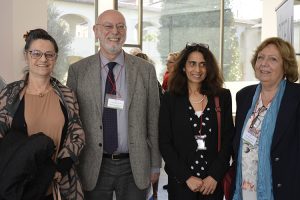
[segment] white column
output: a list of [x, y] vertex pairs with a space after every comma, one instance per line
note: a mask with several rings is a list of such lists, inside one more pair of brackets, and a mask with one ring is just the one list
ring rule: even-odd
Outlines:
[[277, 36], [277, 18], [275, 9], [278, 7], [283, 0], [263, 0], [263, 7], [262, 26], [262, 34], [261, 38], [262, 42], [265, 38]]

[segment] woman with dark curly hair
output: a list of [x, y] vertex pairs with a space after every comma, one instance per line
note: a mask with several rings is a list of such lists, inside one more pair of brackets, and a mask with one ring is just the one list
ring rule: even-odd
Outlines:
[[[28, 66], [26, 70], [23, 79], [8, 84], [0, 93], [0, 149], [5, 150], [0, 152], [0, 199], [7, 199], [24, 200], [28, 199], [45, 200], [49, 200], [58, 198], [79, 200], [83, 200], [83, 193], [76, 170], [75, 164], [78, 164], [78, 158], [85, 142], [85, 137], [79, 115], [79, 110], [77, 100], [72, 90], [62, 84], [52, 76], [58, 54], [58, 47], [56, 42], [52, 36], [42, 29], [34, 29], [24, 35], [25, 41], [24, 54], [25, 60]], [[3, 167], [3, 162], [8, 163]], [[40, 145], [43, 142], [48, 145]], [[10, 151], [15, 148], [15, 152]]]
[[[233, 127], [231, 94], [229, 90], [222, 88], [223, 80], [216, 60], [206, 44], [199, 44], [193, 43], [187, 45], [181, 52], [174, 70], [170, 76], [169, 85], [169, 90], [163, 97], [161, 104], [159, 122], [159, 141], [161, 153], [166, 164], [165, 169], [168, 175], [168, 191], [170, 200], [180, 200], [184, 199], [195, 200], [210, 199], [219, 200], [223, 200], [223, 192], [219, 184], [228, 168], [231, 154], [231, 142], [233, 135]], [[221, 137], [218, 138], [218, 123], [216, 107], [221, 107], [220, 127]]]

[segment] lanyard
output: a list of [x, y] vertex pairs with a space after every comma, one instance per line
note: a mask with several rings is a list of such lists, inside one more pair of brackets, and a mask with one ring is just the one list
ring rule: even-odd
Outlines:
[[204, 112], [203, 103], [204, 101], [201, 102], [202, 112], [200, 118], [200, 124], [199, 135], [202, 136], [202, 128], [203, 116]]

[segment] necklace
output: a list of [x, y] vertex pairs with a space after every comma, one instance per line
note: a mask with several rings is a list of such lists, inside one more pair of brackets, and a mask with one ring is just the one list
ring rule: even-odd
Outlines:
[[46, 91], [38, 93], [39, 98], [40, 97], [44, 97], [47, 92], [48, 91]]
[[44, 97], [51, 89], [53, 87], [50, 87], [46, 89], [42, 92], [39, 92], [38, 95], [40, 98]]
[[193, 101], [192, 98], [189, 98], [191, 103], [198, 104], [202, 102], [205, 98], [206, 96], [204, 94], [203, 96], [200, 100], [196, 101]]
[[41, 92], [36, 89], [32, 89], [28, 88], [25, 90], [30, 94], [36, 95], [41, 98], [45, 96], [51, 89], [51, 88], [53, 88], [48, 85], [44, 90], [45, 91], [41, 91]]

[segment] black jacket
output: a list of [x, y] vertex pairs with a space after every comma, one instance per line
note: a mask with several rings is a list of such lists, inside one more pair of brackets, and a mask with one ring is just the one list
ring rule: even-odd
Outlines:
[[22, 132], [14, 131], [10, 131], [4, 138], [0, 140], [0, 200], [30, 200], [34, 199], [36, 200], [43, 199], [55, 173], [55, 166], [51, 158], [55, 148], [52, 140], [47, 136], [42, 133], [35, 134], [29, 137]]
[[[300, 196], [300, 186], [299, 182], [300, 178], [300, 108], [300, 84], [292, 83], [287, 81], [286, 86], [277, 117], [276, 124], [272, 140], [271, 151], [270, 155], [272, 170], [273, 192], [275, 200], [298, 200]], [[237, 105], [236, 120], [236, 132], [234, 140], [234, 144], [235, 156], [237, 157], [239, 149], [240, 139], [242, 135], [242, 129], [247, 113], [251, 106], [252, 101], [257, 85], [251, 85], [239, 91], [236, 96]], [[233, 191], [234, 189], [235, 184], [233, 184]]]
[[[194, 134], [192, 130], [188, 116], [188, 97], [184, 95], [182, 96], [176, 96], [166, 92], [163, 96], [161, 103], [159, 122], [159, 143], [162, 156], [166, 164], [165, 168], [168, 175], [176, 179], [177, 181], [185, 183], [188, 178], [193, 175], [188, 164], [190, 155], [194, 153], [197, 147], [197, 144], [194, 138]], [[216, 112], [212, 112], [212, 117], [213, 125], [212, 130], [213, 136], [210, 141], [207, 141], [208, 148], [207, 152], [210, 165], [208, 173], [211, 176], [218, 182], [222, 179], [229, 165], [231, 151], [232, 147], [231, 145], [234, 129], [232, 115], [232, 105], [230, 90], [224, 89], [219, 93], [221, 112], [221, 151], [217, 152], [217, 146], [218, 140], [217, 133], [218, 129]], [[213, 108], [215, 107], [214, 102], [214, 97], [210, 96], [208, 99]]]

